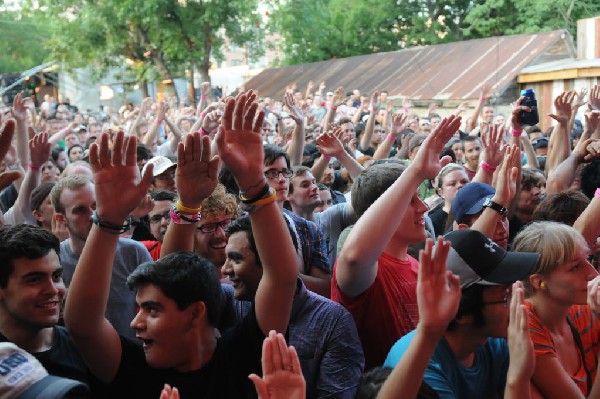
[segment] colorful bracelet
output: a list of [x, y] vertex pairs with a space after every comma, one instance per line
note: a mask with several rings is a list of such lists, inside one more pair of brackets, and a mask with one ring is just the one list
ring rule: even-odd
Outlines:
[[178, 224], [192, 224], [197, 222], [201, 220], [201, 214], [199, 213], [194, 214], [191, 218], [185, 215], [178, 211], [175, 205], [174, 205], [172, 209], [170, 211], [170, 218], [173, 223]]
[[330, 110], [335, 111], [337, 110], [337, 107], [336, 106], [332, 106], [331, 105]]
[[30, 162], [28, 168], [31, 170], [35, 171], [39, 171], [41, 167], [40, 165], [34, 165], [34, 164]]
[[207, 96], [205, 95], [201, 95], [200, 99], [202, 100], [206, 100], [207, 98]]
[[155, 121], [155, 123], [160, 124], [162, 123], [162, 119], [160, 118], [156, 118]]
[[269, 184], [265, 180], [265, 183], [263, 187], [254, 197], [250, 198], [247, 198], [244, 194], [246, 193], [241, 192], [239, 193], [239, 197], [242, 203], [245, 204], [251, 205], [256, 202], [260, 200], [261, 200], [269, 195], [271, 191], [271, 188]]
[[132, 217], [128, 216], [123, 225], [117, 225], [100, 219], [95, 210], [92, 214], [92, 222], [98, 226], [101, 230], [107, 233], [117, 235], [122, 234], [129, 230], [131, 226], [131, 218]]
[[495, 171], [496, 169], [497, 168], [489, 164], [485, 161], [482, 161], [480, 165], [481, 168], [485, 171], [491, 174], [493, 174]]
[[485, 98], [479, 98], [479, 102], [482, 103], [486, 102], [485, 101]]
[[269, 191], [269, 195], [259, 200], [252, 203], [248, 203], [243, 205], [254, 206], [260, 206], [268, 204], [274, 202], [276, 199], [276, 191], [270, 187]]
[[386, 139], [390, 141], [390, 142], [394, 142], [396, 141], [396, 137], [392, 136], [394, 135], [388, 134], [386, 137]]
[[327, 161], [331, 160], [331, 156], [323, 154], [322, 155], [323, 159], [325, 159]]
[[202, 126], [198, 132], [202, 136], [208, 136], [210, 133], [203, 129], [203, 128]]
[[272, 203], [276, 201], [276, 193], [273, 189], [273, 194], [254, 204], [240, 204], [241, 209], [249, 214], [251, 214], [261, 207], [268, 204]]
[[522, 133], [523, 130], [518, 131], [514, 129], [511, 129], [511, 135], [514, 136], [519, 137], [523, 134]]
[[594, 197], [600, 197], [600, 188], [597, 188], [595, 192]]
[[200, 213], [201, 211], [201, 207], [195, 208], [190, 208], [183, 205], [180, 201], [181, 200], [177, 200], [175, 204], [176, 210], [183, 213], [192, 214]]

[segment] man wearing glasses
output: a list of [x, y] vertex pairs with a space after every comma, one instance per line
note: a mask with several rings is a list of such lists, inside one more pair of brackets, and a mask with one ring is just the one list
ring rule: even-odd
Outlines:
[[165, 233], [170, 222], [170, 211], [177, 199], [177, 195], [172, 192], [164, 190], [156, 190], [150, 192], [150, 196], [153, 201], [153, 208], [148, 214], [149, 225], [151, 233], [155, 240], [141, 241], [148, 250], [153, 260], [158, 260], [160, 257], [160, 253]]
[[176, 192], [175, 183], [175, 170], [177, 165], [168, 158], [163, 156], [156, 156], [147, 161], [141, 172], [143, 176], [148, 164], [154, 164], [153, 174], [154, 178], [150, 187], [150, 191], [161, 189]]
[[289, 156], [282, 148], [272, 145], [264, 145], [264, 166], [263, 170], [269, 184], [276, 192], [276, 201], [294, 232], [298, 243], [297, 258], [300, 277], [309, 290], [328, 298], [330, 297], [331, 266], [327, 257], [327, 249], [325, 240], [316, 224], [301, 217], [288, 210], [283, 208], [284, 203], [288, 198], [290, 179], [293, 174], [290, 168], [290, 161]]
[[225, 234], [225, 229], [237, 216], [237, 202], [233, 194], [227, 193], [224, 185], [218, 184], [216, 188], [210, 196], [203, 201], [201, 208], [201, 220], [197, 223], [194, 238], [194, 252], [199, 255], [211, 261], [215, 268], [218, 275], [222, 277], [221, 268], [226, 260], [225, 251], [225, 247], [227, 243], [227, 238]]

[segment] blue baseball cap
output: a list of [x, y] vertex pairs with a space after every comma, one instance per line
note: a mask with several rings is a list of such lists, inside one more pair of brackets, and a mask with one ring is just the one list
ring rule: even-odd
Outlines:
[[466, 216], [474, 215], [482, 211], [484, 201], [488, 198], [492, 198], [495, 193], [495, 189], [490, 185], [478, 182], [473, 182], [467, 184], [460, 189], [458, 191], [455, 198], [452, 203], [451, 211], [456, 221], [461, 221]]

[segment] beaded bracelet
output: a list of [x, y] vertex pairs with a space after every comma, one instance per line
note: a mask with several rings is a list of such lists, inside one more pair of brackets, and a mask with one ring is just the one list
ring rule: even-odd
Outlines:
[[192, 224], [197, 222], [201, 220], [201, 214], [199, 213], [194, 214], [192, 217], [188, 217], [189, 215], [187, 216], [178, 211], [176, 206], [174, 205], [172, 209], [170, 211], [170, 218], [173, 223], [178, 224]]
[[245, 204], [252, 205], [253, 203], [262, 199], [269, 195], [271, 191], [271, 186], [266, 181], [263, 187], [259, 192], [258, 194], [251, 198], [247, 198], [242, 192], [240, 192], [239, 197], [242, 203]]
[[485, 171], [491, 174], [493, 174], [495, 171], [496, 169], [497, 168], [489, 164], [485, 161], [482, 161], [480, 165], [481, 168]]
[[180, 201], [181, 200], [177, 200], [175, 204], [175, 208], [180, 212], [189, 214], [193, 214], [200, 213], [201, 211], [201, 207], [195, 208], [190, 208], [183, 205]]
[[99, 218], [95, 210], [92, 214], [92, 222], [98, 226], [101, 230], [107, 233], [117, 235], [122, 234], [129, 230], [131, 226], [131, 218], [132, 217], [128, 216], [124, 224], [118, 225], [99, 219]]

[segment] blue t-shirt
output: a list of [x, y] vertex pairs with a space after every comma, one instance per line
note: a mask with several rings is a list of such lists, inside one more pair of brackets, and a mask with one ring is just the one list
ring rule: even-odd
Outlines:
[[[441, 399], [460, 398], [495, 398], [502, 397], [505, 385], [509, 362], [509, 352], [506, 340], [499, 338], [488, 338], [486, 344], [476, 349], [474, 364], [471, 368], [464, 367], [454, 355], [445, 339], [443, 337], [437, 346], [425, 372], [424, 381], [435, 390]], [[414, 330], [396, 342], [390, 351], [383, 366], [393, 368], [398, 362], [407, 349], [414, 336]]]

